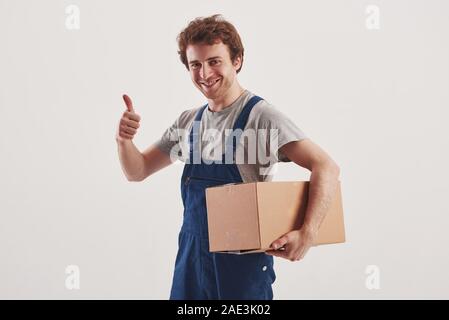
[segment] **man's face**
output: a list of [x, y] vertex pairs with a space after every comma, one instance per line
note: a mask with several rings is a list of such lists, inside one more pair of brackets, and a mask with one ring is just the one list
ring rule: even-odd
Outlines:
[[229, 52], [228, 47], [220, 41], [214, 45], [202, 44], [192, 44], [187, 46], [186, 53], [191, 78], [197, 88], [209, 99], [216, 99], [225, 96], [236, 80], [236, 72], [239, 68], [242, 60], [238, 58], [232, 63]]

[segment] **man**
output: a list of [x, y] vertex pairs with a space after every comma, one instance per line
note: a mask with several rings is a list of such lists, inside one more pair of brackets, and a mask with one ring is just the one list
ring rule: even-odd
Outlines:
[[[237, 76], [243, 65], [244, 49], [239, 35], [233, 25], [218, 15], [209, 17], [194, 19], [178, 36], [179, 53], [181, 61], [186, 67], [194, 84], [207, 99], [207, 105], [182, 112], [172, 126], [168, 128], [160, 140], [141, 153], [131, 142], [139, 126], [140, 117], [135, 113], [130, 97], [123, 95], [128, 110], [123, 113], [116, 135], [120, 161], [128, 181], [141, 181], [179, 158], [186, 162], [181, 180], [181, 187], [184, 210], [183, 224], [179, 236], [179, 249], [176, 259], [170, 299], [273, 299], [272, 284], [275, 279], [273, 255], [295, 261], [302, 259], [312, 244], [337, 187], [339, 172], [339, 167], [323, 150], [309, 139], [295, 124], [266, 101], [246, 90], [239, 84]], [[236, 163], [237, 148], [247, 153], [253, 149], [241, 142], [238, 134], [230, 137], [226, 133], [230, 129], [238, 132], [264, 129], [268, 134], [276, 133], [277, 149], [272, 151], [272, 137], [256, 140], [257, 148], [269, 153], [278, 161], [291, 161], [311, 171], [309, 198], [305, 221], [301, 229], [289, 232], [272, 243], [273, 250], [262, 253], [239, 255], [209, 252], [205, 198], [205, 189], [211, 186], [234, 182], [268, 181], [272, 178], [270, 173], [259, 160], [253, 163], [245, 162]], [[231, 153], [231, 163], [224, 155]], [[201, 149], [199, 160], [194, 158]]]

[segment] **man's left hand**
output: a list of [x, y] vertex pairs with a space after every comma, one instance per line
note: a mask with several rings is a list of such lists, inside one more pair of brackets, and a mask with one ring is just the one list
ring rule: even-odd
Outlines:
[[294, 230], [289, 232], [273, 242], [271, 245], [272, 250], [264, 252], [269, 255], [280, 257], [287, 259], [291, 261], [298, 261], [304, 258], [305, 255], [309, 249], [313, 244], [313, 242], [316, 236], [316, 233], [306, 229], [302, 228], [299, 230]]

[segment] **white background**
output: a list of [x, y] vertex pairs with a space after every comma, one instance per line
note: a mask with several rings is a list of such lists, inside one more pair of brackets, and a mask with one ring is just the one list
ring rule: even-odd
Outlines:
[[[177, 54], [176, 35], [195, 17], [221, 13], [238, 28], [245, 47], [245, 60], [239, 79], [244, 87], [266, 99], [288, 116], [316, 143], [326, 150], [340, 166], [347, 236], [347, 243], [312, 248], [303, 261], [294, 263], [276, 258], [277, 279], [274, 285], [274, 299], [340, 298], [344, 299], [449, 298], [448, 259], [448, 131], [445, 125], [449, 115], [449, 2], [442, 1], [197, 1], [34, 1], [0, 0], [0, 299], [90, 299], [111, 298], [168, 299], [177, 247], [177, 235], [183, 217], [179, 185], [182, 164], [175, 164], [140, 183], [128, 182], [121, 170], [114, 137], [117, 124], [125, 107], [120, 95], [127, 93], [133, 98], [136, 111], [142, 117], [141, 126], [134, 142], [141, 151], [154, 142], [183, 110], [201, 105], [205, 100], [193, 85]], [[292, 163], [279, 165], [276, 180], [301, 180], [309, 178], [309, 171]], [[79, 6], [80, 28], [73, 30], [66, 28], [66, 7], [71, 4]], [[68, 290], [66, 268], [76, 264], [80, 270], [80, 290]], [[370, 289], [366, 286], [368, 265], [378, 266], [380, 289]], [[374, 15], [367, 9], [371, 4], [379, 8], [378, 29], [369, 29]]]

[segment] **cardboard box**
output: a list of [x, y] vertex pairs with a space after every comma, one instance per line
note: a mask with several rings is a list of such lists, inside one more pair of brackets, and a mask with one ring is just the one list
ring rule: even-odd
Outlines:
[[[206, 189], [206, 199], [208, 220], [209, 242], [209, 252], [245, 253], [262, 252], [270, 249], [271, 243], [291, 230], [298, 229], [302, 226], [307, 206], [309, 181], [294, 181], [290, 182], [261, 182], [230, 184]], [[345, 235], [341, 194], [341, 186], [339, 182], [332, 204], [321, 225], [314, 245], [318, 245], [345, 242]]]

